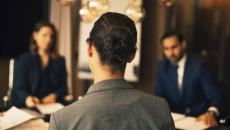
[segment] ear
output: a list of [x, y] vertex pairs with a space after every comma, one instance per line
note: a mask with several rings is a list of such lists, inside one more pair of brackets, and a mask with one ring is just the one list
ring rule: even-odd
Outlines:
[[93, 44], [92, 43], [88, 43], [88, 49], [87, 53], [88, 51], [88, 56], [91, 57], [92, 57], [93, 53]]

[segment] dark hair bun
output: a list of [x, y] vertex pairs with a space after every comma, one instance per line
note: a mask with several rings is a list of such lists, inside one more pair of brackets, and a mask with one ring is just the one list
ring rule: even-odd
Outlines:
[[128, 61], [131, 55], [135, 53], [136, 47], [137, 33], [135, 25], [133, 21], [125, 15], [118, 13], [117, 13], [108, 12], [104, 14], [96, 21], [92, 30], [90, 33], [90, 39], [94, 45], [100, 57], [100, 61], [102, 64], [106, 64], [112, 67], [113, 68], [117, 68], [124, 67], [124, 66]]
[[133, 44], [126, 44], [129, 43], [133, 43], [132, 38], [133, 37], [131, 33], [128, 29], [119, 27], [114, 27], [105, 37], [105, 47], [104, 45], [105, 52], [107, 55], [109, 59], [106, 60], [110, 61], [110, 64], [119, 64], [117, 63], [123, 64], [127, 63], [129, 59], [130, 53], [134, 52], [136, 48], [135, 47]]

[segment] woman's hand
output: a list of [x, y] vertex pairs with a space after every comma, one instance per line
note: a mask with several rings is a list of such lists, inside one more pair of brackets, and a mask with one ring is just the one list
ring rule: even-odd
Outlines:
[[27, 107], [35, 107], [38, 103], [39, 105], [40, 101], [37, 97], [33, 96], [29, 96], [26, 98], [26, 102], [25, 103]]
[[55, 103], [56, 101], [57, 95], [53, 93], [52, 93], [48, 95], [42, 99], [42, 103], [46, 104]]

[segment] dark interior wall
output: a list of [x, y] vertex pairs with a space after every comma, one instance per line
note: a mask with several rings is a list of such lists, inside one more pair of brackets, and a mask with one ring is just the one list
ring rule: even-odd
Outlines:
[[81, 96], [85, 94], [86, 88], [84, 84], [85, 82], [89, 82], [90, 81], [85, 81], [78, 78], [76, 74], [77, 74], [78, 69], [77, 64], [78, 66], [78, 50], [79, 44], [78, 46], [79, 37], [80, 35], [78, 34], [82, 32], [79, 32], [80, 24], [80, 17], [78, 13], [75, 12], [79, 12], [81, 5], [81, 1], [76, 1], [76, 4], [72, 7], [71, 12], [72, 16], [73, 16], [71, 20], [72, 20], [72, 50], [73, 54], [72, 58], [72, 68], [71, 68], [74, 73], [73, 72], [72, 79], [72, 93], [75, 99], [77, 99], [78, 96]]
[[213, 6], [207, 7], [202, 4], [197, 4], [196, 9], [195, 19], [193, 29], [194, 27], [194, 35], [193, 39], [194, 39], [192, 51], [203, 58], [208, 64], [214, 75], [218, 80], [219, 86], [222, 93], [223, 101], [223, 102], [225, 106], [225, 111], [229, 116], [230, 114], [230, 103], [228, 99], [229, 99], [230, 95], [229, 96], [230, 90], [230, 68], [229, 70], [230, 63], [229, 59], [230, 53], [229, 54], [230, 34], [230, 5], [221, 4], [218, 6]]
[[20, 54], [28, 50], [28, 44], [32, 29], [34, 25], [37, 21], [46, 20], [47, 20], [48, 16], [48, 0], [4, 0], [0, 2], [1, 23], [0, 24], [1, 31], [0, 34], [0, 59], [7, 59], [12, 57], [16, 57]]
[[160, 41], [160, 38], [163, 33], [165, 29], [165, 24], [166, 16], [165, 18], [166, 8], [162, 5], [160, 5], [159, 1], [151, 0], [143, 0], [143, 7], [145, 8], [146, 12], [146, 16], [143, 21], [142, 24], [142, 30], [141, 51], [140, 72], [139, 81], [136, 83], [130, 83], [132, 84], [137, 88], [151, 94], [155, 93], [154, 92], [155, 80], [155, 76], [157, 63], [161, 57], [161, 49], [159, 41]]

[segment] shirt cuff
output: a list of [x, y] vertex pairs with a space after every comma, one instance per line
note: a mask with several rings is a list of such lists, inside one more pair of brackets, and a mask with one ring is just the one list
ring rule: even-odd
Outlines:
[[219, 116], [219, 111], [217, 107], [213, 106], [212, 106], [208, 108], [208, 111], [213, 112], [214, 112], [216, 116]]

